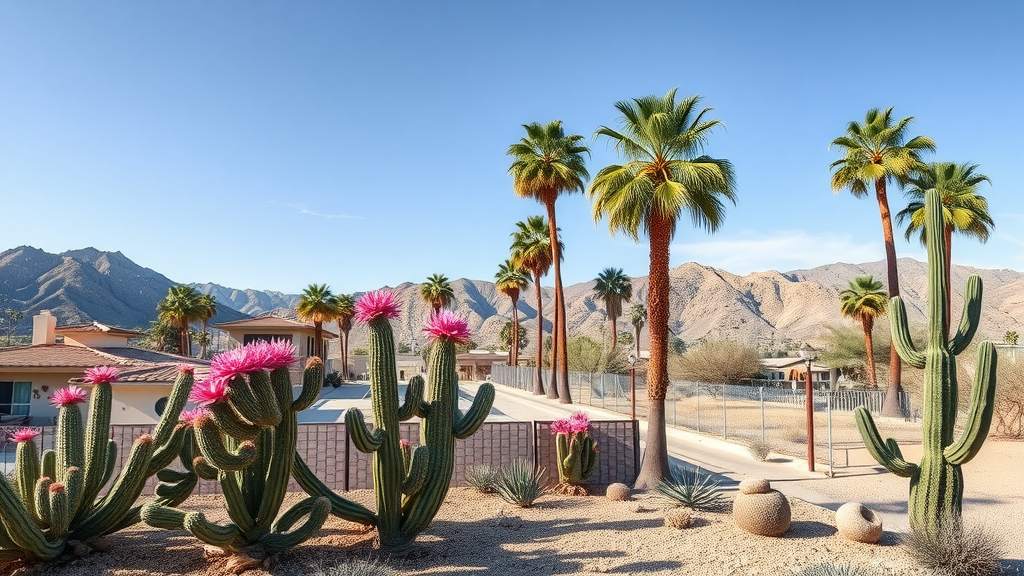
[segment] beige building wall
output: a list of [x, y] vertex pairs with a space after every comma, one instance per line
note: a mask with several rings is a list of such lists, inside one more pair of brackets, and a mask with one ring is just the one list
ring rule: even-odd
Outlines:
[[57, 409], [50, 404], [50, 396], [59, 388], [67, 387], [69, 379], [82, 376], [84, 372], [6, 372], [0, 372], [0, 381], [31, 382], [30, 415], [34, 420], [30, 423], [34, 425], [51, 425], [57, 415]]
[[[78, 333], [72, 334], [64, 335], [64, 344], [97, 348], [110, 347], [128, 347], [126, 336], [114, 336], [102, 333]], [[58, 329], [57, 334], [61, 334]]]
[[113, 397], [111, 415], [111, 424], [128, 424], [132, 425], [149, 424], [155, 424], [159, 419], [155, 407], [157, 401], [161, 398], [169, 396], [172, 386], [167, 384], [136, 384], [132, 383], [120, 384], [114, 383], [112, 387]]

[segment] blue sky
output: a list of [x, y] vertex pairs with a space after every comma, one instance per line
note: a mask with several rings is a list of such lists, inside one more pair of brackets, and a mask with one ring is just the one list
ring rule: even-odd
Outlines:
[[[505, 149], [523, 135], [522, 123], [562, 119], [567, 131], [588, 137], [591, 174], [618, 160], [605, 142], [591, 140], [597, 126], [617, 124], [614, 102], [678, 88], [680, 95], [700, 94], [727, 127], [713, 135], [706, 152], [735, 163], [739, 201], [715, 236], [680, 225], [673, 244], [672, 266], [692, 260], [738, 273], [883, 259], [877, 203], [830, 191], [828, 166], [839, 154], [827, 145], [870, 108], [894, 106], [897, 116], [916, 116], [911, 133], [931, 136], [939, 145], [935, 160], [977, 163], [994, 184], [983, 188], [997, 226], [989, 243], [954, 239], [954, 262], [981, 267], [1024, 269], [1024, 111], [1019, 103], [1024, 86], [1024, 4], [1010, 1], [965, 4], [940, 2], [644, 2], [641, 6], [622, 2], [43, 2], [0, 2], [0, 250], [26, 244], [54, 252], [90, 246], [117, 251], [178, 281], [296, 292], [313, 281], [347, 293], [422, 279], [432, 273], [489, 280], [506, 256], [513, 224], [543, 208], [513, 194]], [[588, 199], [578, 194], [557, 202], [566, 250], [565, 283], [589, 280], [610, 265], [637, 276], [648, 274], [648, 249], [593, 222]], [[899, 240], [898, 255], [924, 258], [920, 245]], [[894, 213], [906, 205], [900, 192], [890, 193]]]

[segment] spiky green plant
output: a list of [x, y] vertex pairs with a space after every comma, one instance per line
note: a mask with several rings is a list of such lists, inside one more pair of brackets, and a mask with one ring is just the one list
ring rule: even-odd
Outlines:
[[720, 489], [720, 483], [710, 474], [705, 472], [699, 467], [692, 470], [677, 468], [673, 468], [673, 479], [669, 481], [662, 480], [656, 487], [656, 492], [670, 506], [682, 506], [697, 510], [718, 510], [724, 505], [725, 498]]
[[517, 506], [524, 508], [530, 507], [545, 491], [545, 484], [546, 469], [535, 470], [532, 464], [523, 459], [515, 459], [502, 472], [498, 480], [495, 484], [495, 491], [506, 501]]
[[481, 492], [487, 494], [495, 492], [494, 486], [501, 475], [501, 470], [486, 464], [480, 465], [472, 465], [467, 467], [464, 473], [464, 480], [471, 486]]
[[924, 369], [923, 456], [920, 465], [906, 462], [895, 439], [882, 440], [869, 412], [862, 407], [856, 410], [857, 423], [866, 446], [873, 457], [890, 471], [899, 476], [910, 478], [909, 514], [911, 527], [929, 534], [938, 534], [947, 522], [959, 522], [962, 509], [963, 477], [960, 466], [974, 458], [984, 442], [992, 420], [995, 390], [996, 352], [991, 342], [982, 342], [979, 349], [971, 402], [961, 436], [954, 439], [954, 428], [958, 411], [958, 387], [955, 357], [965, 349], [971, 341], [979, 324], [982, 298], [982, 283], [979, 276], [971, 276], [967, 281], [964, 310], [957, 332], [951, 339], [946, 339], [948, 321], [945, 304], [949, 288], [945, 268], [942, 208], [940, 195], [933, 189], [926, 192], [925, 197], [929, 273], [928, 310], [928, 342], [924, 352], [918, 351], [911, 339], [904, 302], [898, 296], [891, 300], [891, 326], [895, 347], [901, 357], [911, 366]]
[[[444, 309], [431, 316], [425, 329], [433, 340], [429, 364], [430, 393], [428, 401], [423, 401], [424, 380], [417, 376], [409, 381], [404, 404], [399, 405], [393, 333], [389, 321], [399, 313], [394, 293], [389, 290], [377, 290], [364, 295], [356, 304], [356, 319], [369, 327], [369, 361], [374, 427], [371, 433], [360, 410], [352, 408], [346, 414], [346, 423], [356, 449], [373, 455], [374, 487], [377, 507], [376, 522], [381, 548], [402, 549], [429, 525], [445, 498], [454, 472], [456, 439], [464, 439], [475, 433], [489, 412], [494, 398], [494, 388], [489, 384], [481, 385], [470, 409], [464, 415], [458, 408], [458, 384], [455, 359], [455, 344], [468, 341], [469, 333], [465, 321]], [[400, 438], [399, 422], [421, 415], [420, 446], [415, 448]]]
[[551, 431], [556, 437], [556, 451], [558, 463], [559, 484], [555, 487], [555, 491], [570, 495], [586, 495], [587, 491], [583, 486], [595, 470], [599, 452], [596, 442], [589, 436], [590, 424], [588, 415], [580, 410], [569, 417], [552, 422]]
[[[117, 379], [117, 369], [110, 367], [95, 367], [86, 372], [85, 382], [92, 385], [88, 422], [85, 426], [78, 404], [86, 401], [87, 391], [77, 386], [60, 389], [53, 394], [50, 402], [59, 407], [54, 449], [39, 453], [34, 438], [38, 433], [30, 429], [18, 430], [12, 437], [17, 447], [13, 486], [0, 476], [0, 563], [23, 558], [45, 561], [54, 559], [64, 551], [70, 542], [86, 542], [137, 523], [139, 510], [135, 503], [149, 478], [167, 466], [178, 456], [190, 427], [178, 421], [193, 384], [193, 368], [182, 366], [169, 398], [167, 406], [153, 433], [140, 436], [135, 442], [122, 468], [104, 495], [99, 496], [112, 477], [117, 460], [117, 444], [109, 438], [112, 397], [111, 383]], [[184, 477], [167, 485], [157, 500], [171, 507], [190, 495], [195, 483], [194, 478]]]
[[294, 348], [290, 342], [256, 343], [218, 355], [211, 364], [210, 378], [196, 386], [192, 399], [209, 410], [194, 417], [194, 442], [199, 454], [193, 461], [194, 470], [200, 477], [218, 480], [223, 490], [225, 506], [231, 522], [224, 524], [209, 522], [201, 512], [188, 512], [163, 505], [157, 501], [142, 508], [142, 519], [153, 527], [187, 530], [205, 543], [231, 552], [255, 545], [268, 550], [286, 549], [304, 541], [321, 528], [332, 509], [332, 501], [324, 497], [308, 497], [279, 516], [293, 468], [297, 437], [297, 414], [318, 399], [323, 380], [323, 362], [317, 357], [310, 358], [305, 368], [302, 387], [298, 397], [294, 399], [288, 368], [295, 361]]

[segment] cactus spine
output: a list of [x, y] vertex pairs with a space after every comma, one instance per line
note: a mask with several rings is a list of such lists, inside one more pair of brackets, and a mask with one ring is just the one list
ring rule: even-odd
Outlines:
[[[302, 543], [321, 528], [332, 509], [332, 501], [323, 497], [308, 497], [278, 517], [293, 470], [298, 430], [297, 413], [309, 407], [318, 397], [323, 377], [323, 362], [318, 358], [311, 358], [305, 367], [301, 392], [294, 401], [288, 366], [295, 362], [294, 348], [289, 342], [278, 341], [271, 343], [257, 343], [225, 353], [212, 361], [210, 379], [198, 385], [192, 400], [209, 405], [209, 411], [203, 410], [194, 415], [193, 432], [183, 448], [183, 458], [194, 455], [186, 473], [168, 472], [158, 476], [163, 482], [156, 490], [174, 502], [182, 494], [176, 483], [187, 482], [195, 485], [193, 475], [218, 480], [222, 488], [230, 523], [220, 524], [209, 521], [201, 512], [184, 512], [159, 501], [142, 507], [141, 516], [146, 523], [155, 527], [187, 530], [203, 542], [232, 552], [254, 545], [269, 550], [279, 550]], [[304, 515], [305, 521], [296, 527]]]
[[585, 412], [580, 411], [567, 418], [557, 420], [551, 424], [551, 432], [556, 435], [556, 453], [558, 462], [559, 484], [555, 490], [565, 494], [576, 495], [586, 495], [587, 491], [583, 486], [592, 474], [596, 466], [598, 458], [598, 448], [595, 441], [589, 436], [590, 426], [589, 418]]
[[58, 390], [50, 400], [59, 407], [55, 450], [48, 450], [40, 455], [34, 441], [36, 433], [30, 430], [17, 431], [12, 438], [18, 442], [13, 487], [0, 475], [0, 562], [21, 558], [48, 561], [60, 555], [69, 541], [86, 542], [138, 522], [138, 508], [133, 508], [148, 478], [177, 458], [188, 425], [178, 425], [178, 419], [193, 384], [192, 368], [180, 370], [165, 411], [152, 436], [144, 434], [136, 440], [122, 469], [105, 495], [97, 497], [112, 476], [116, 461], [116, 445], [109, 437], [112, 392], [110, 383], [116, 379], [117, 370], [109, 367], [97, 367], [87, 371], [85, 380], [93, 384], [88, 422], [85, 426], [78, 404], [85, 402], [87, 392], [76, 385]]
[[867, 448], [874, 458], [894, 474], [910, 478], [909, 517], [912, 528], [935, 534], [949, 523], [956, 527], [960, 520], [962, 508], [963, 478], [960, 466], [974, 458], [984, 442], [993, 416], [995, 387], [996, 355], [992, 342], [980, 343], [970, 406], [962, 435], [954, 439], [954, 427], [957, 414], [958, 389], [955, 357], [967, 347], [974, 335], [979, 323], [982, 297], [981, 277], [971, 276], [967, 282], [964, 311], [956, 334], [947, 340], [948, 319], [945, 304], [949, 287], [946, 282], [942, 203], [937, 190], [928, 190], [925, 196], [926, 217], [925, 226], [929, 264], [928, 319], [927, 348], [922, 352], [917, 350], [910, 337], [905, 307], [899, 296], [891, 300], [891, 327], [896, 350], [906, 363], [924, 370], [923, 447], [924, 453], [920, 464], [906, 463], [895, 439], [882, 440], [869, 412], [862, 407], [856, 410], [857, 423]]
[[[435, 516], [449, 488], [454, 468], [455, 438], [466, 438], [475, 432], [489, 413], [494, 397], [493, 385], [482, 385], [471, 408], [464, 415], [458, 408], [458, 386], [455, 361], [455, 343], [467, 340], [469, 335], [465, 322], [446, 310], [432, 316], [425, 329], [434, 340], [430, 358], [430, 401], [423, 401], [423, 379], [417, 376], [410, 380], [403, 403], [399, 405], [393, 333], [389, 321], [399, 313], [393, 293], [385, 289], [366, 294], [357, 304], [356, 319], [369, 325], [369, 365], [374, 423], [374, 430], [370, 431], [359, 409], [350, 409], [346, 414], [346, 422], [356, 449], [373, 454], [374, 489], [377, 507], [376, 522], [381, 548], [399, 549], [408, 546]], [[420, 446], [414, 449], [400, 439], [399, 423], [416, 415], [422, 416]]]

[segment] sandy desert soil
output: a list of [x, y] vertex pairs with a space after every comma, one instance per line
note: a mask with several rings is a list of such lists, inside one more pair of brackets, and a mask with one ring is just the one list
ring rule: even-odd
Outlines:
[[[497, 497], [462, 488], [451, 491], [437, 518], [408, 554], [400, 557], [376, 552], [373, 547], [374, 532], [359, 530], [357, 526], [331, 517], [321, 534], [294, 550], [266, 559], [263, 567], [243, 572], [248, 576], [326, 575], [325, 568], [359, 559], [380, 558], [402, 575], [494, 574], [511, 576], [547, 574], [694, 575], [734, 576], [795, 574], [805, 567], [828, 561], [854, 564], [879, 570], [878, 574], [928, 574], [914, 566], [891, 532], [877, 546], [849, 542], [835, 532], [833, 512], [792, 499], [794, 521], [788, 534], [779, 538], [758, 537], [739, 530], [728, 513], [696, 512], [693, 527], [682, 531], [664, 526], [661, 500], [643, 494], [630, 502], [613, 502], [600, 495], [586, 497], [544, 496], [528, 510], [509, 505]], [[105, 549], [82, 558], [72, 556], [47, 567], [19, 567], [14, 573], [64, 576], [223, 575], [224, 558], [204, 556], [203, 546], [190, 535], [138, 526], [104, 539]], [[217, 497], [205, 496], [191, 498], [182, 508], [203, 509], [210, 518], [225, 518]], [[371, 505], [371, 491], [350, 492], [351, 498]], [[1019, 573], [1019, 567], [1011, 565], [1009, 573]]]

